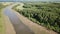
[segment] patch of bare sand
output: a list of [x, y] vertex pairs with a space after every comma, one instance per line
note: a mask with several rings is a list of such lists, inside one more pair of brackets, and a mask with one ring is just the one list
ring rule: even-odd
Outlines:
[[5, 15], [3, 15], [3, 19], [5, 20], [3, 20], [5, 24], [5, 34], [16, 34], [16, 33], [13, 26], [10, 21], [8, 17]]
[[28, 19], [17, 12], [15, 12], [21, 21], [26, 25], [36, 34], [57, 34], [57, 33], [51, 30], [47, 30], [46, 28], [39, 25], [35, 23], [34, 23]]

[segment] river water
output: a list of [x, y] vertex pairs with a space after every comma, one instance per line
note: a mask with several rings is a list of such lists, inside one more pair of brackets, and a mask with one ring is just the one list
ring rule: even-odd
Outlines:
[[18, 17], [16, 14], [16, 12], [15, 14], [11, 8], [11, 6], [9, 6], [4, 9], [4, 14], [9, 17], [9, 19], [11, 22], [16, 32], [16, 34], [34, 34], [34, 32], [30, 29], [28, 28], [30, 27], [28, 27], [24, 24], [22, 22]]

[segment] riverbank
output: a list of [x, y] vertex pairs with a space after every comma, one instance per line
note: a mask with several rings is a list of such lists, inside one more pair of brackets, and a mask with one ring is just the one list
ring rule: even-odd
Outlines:
[[4, 3], [0, 3], [0, 34], [15, 34], [15, 32], [12, 25], [9, 20], [9, 19], [4, 13], [4, 8], [9, 5], [11, 4], [9, 4], [3, 5], [6, 3], [2, 4]]
[[[5, 32], [4, 34], [16, 34], [16, 33], [12, 24], [11, 25], [11, 21], [10, 21], [8, 16], [4, 14], [4, 10], [6, 7], [2, 10], [2, 14], [3, 20], [1, 21], [4, 21], [3, 24], [4, 22]], [[8, 4], [8, 6], [9, 6], [9, 5]]]
[[27, 26], [36, 34], [57, 34], [57, 33], [51, 30], [47, 30], [46, 28], [39, 25], [33, 22], [28, 19], [17, 12], [15, 12], [22, 22], [23, 23]]
[[11, 22], [8, 17], [9, 16], [3, 15], [3, 19], [5, 28], [5, 33], [8, 34], [16, 34], [16, 33], [12, 24], [11, 23]]
[[15, 34], [17, 32], [15, 32], [13, 27], [10, 21], [9, 22], [9, 18], [5, 15], [4, 14], [3, 10], [2, 12], [3, 8], [0, 13], [0, 34]]

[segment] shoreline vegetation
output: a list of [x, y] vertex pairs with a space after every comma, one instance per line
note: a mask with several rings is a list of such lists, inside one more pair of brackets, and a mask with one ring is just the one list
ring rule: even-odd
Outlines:
[[17, 5], [13, 7], [13, 9], [20, 13], [22, 15], [26, 17], [32, 21], [42, 26], [47, 28], [48, 30], [52, 30], [58, 33], [59, 34], [60, 32], [60, 3], [24, 3], [23, 9], [24, 8], [23, 10], [17, 9], [15, 8], [20, 5]]

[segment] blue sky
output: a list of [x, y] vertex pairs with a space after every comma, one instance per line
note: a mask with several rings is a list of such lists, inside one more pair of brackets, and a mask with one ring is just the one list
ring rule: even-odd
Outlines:
[[60, 1], [60, 0], [0, 0], [1, 1]]

